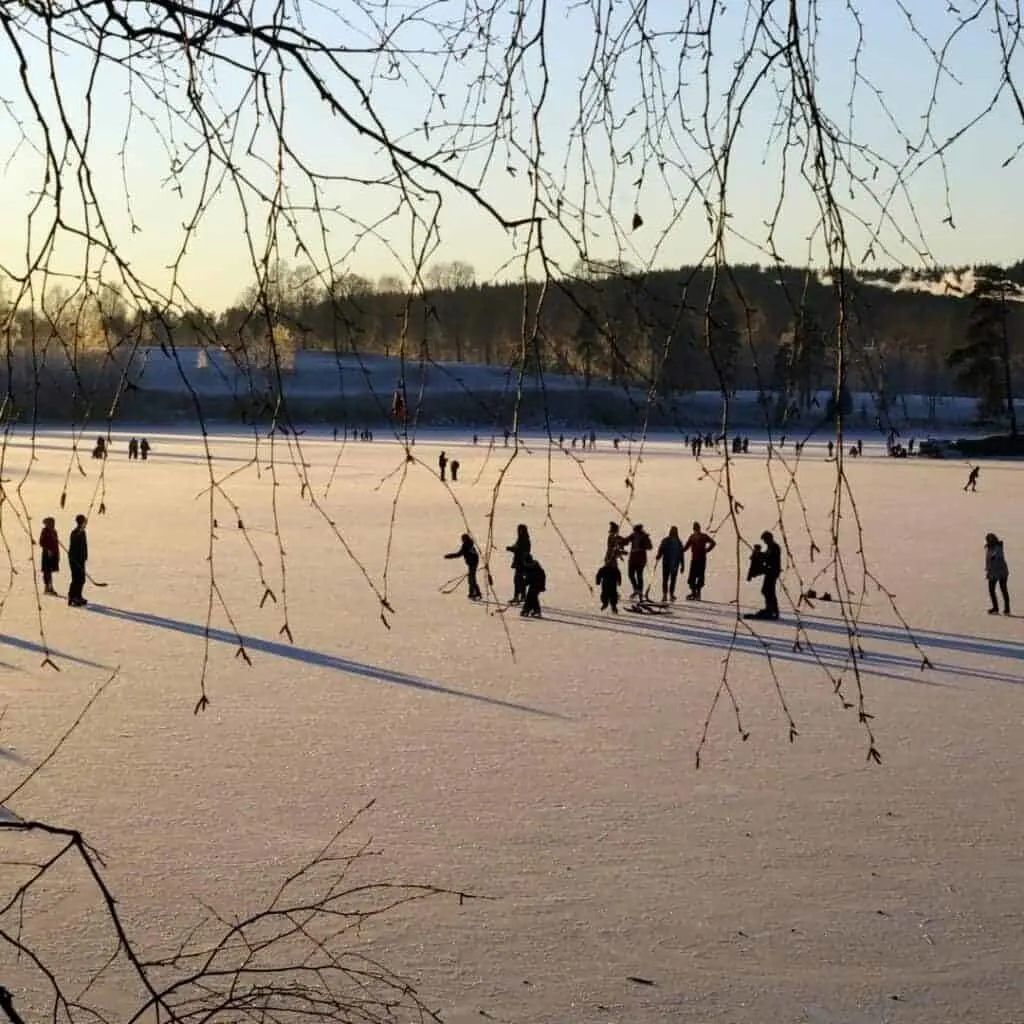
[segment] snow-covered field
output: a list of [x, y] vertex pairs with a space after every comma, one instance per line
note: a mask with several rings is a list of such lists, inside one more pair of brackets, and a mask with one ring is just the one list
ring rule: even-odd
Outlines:
[[[144, 947], [173, 944], [195, 920], [200, 899], [229, 916], [257, 903], [359, 807], [377, 800], [350, 835], [381, 850], [368, 877], [434, 883], [490, 897], [487, 901], [425, 900], [377, 923], [361, 941], [405, 975], [449, 1021], [552, 1022], [1024, 1022], [1024, 805], [1024, 632], [1021, 617], [988, 617], [981, 548], [987, 530], [1004, 537], [1011, 570], [1024, 563], [1024, 472], [1013, 464], [985, 463], [977, 494], [964, 494], [962, 463], [885, 459], [876, 447], [847, 466], [863, 521], [867, 562], [894, 594], [933, 668], [906, 637], [883, 595], [869, 586], [860, 614], [863, 686], [883, 764], [868, 764], [866, 731], [835, 695], [821, 658], [857, 700], [837, 605], [801, 609], [801, 648], [790, 603], [779, 623], [741, 623], [727, 669], [748, 741], [741, 741], [727, 696], [716, 707], [699, 771], [694, 756], [733, 640], [738, 586], [744, 610], [757, 607], [757, 585], [737, 582], [737, 552], [714, 481], [721, 459], [697, 462], [668, 440], [616, 453], [607, 442], [578, 461], [535, 441], [517, 455], [440, 437], [418, 443], [407, 465], [397, 444], [299, 439], [315, 508], [303, 497], [288, 438], [260, 442], [221, 434], [212, 442], [214, 474], [238, 509], [216, 496], [212, 572], [234, 621], [215, 603], [206, 683], [211, 706], [196, 716], [211, 573], [209, 470], [198, 438], [154, 434], [151, 462], [128, 463], [120, 436], [110, 461], [73, 464], [67, 434], [40, 435], [28, 478], [29, 438], [16, 436], [4, 452], [2, 526], [15, 568], [0, 616], [0, 776], [6, 793], [47, 753], [104, 679], [119, 673], [57, 755], [7, 806], [14, 814], [81, 828], [103, 854], [133, 938]], [[636, 470], [629, 516], [659, 539], [670, 523], [714, 522], [719, 530], [703, 604], [680, 603], [669, 616], [602, 615], [590, 589], [614, 503], [626, 506], [630, 468]], [[826, 552], [835, 466], [808, 445], [792, 488], [784, 467], [759, 449], [732, 464], [739, 522], [750, 540], [777, 523], [772, 487], [780, 494], [796, 569], [813, 576], [801, 498], [817, 545]], [[497, 483], [492, 569], [499, 598], [511, 596], [506, 546], [524, 521], [548, 576], [544, 620], [531, 622], [443, 591], [465, 519], [483, 546]], [[37, 535], [42, 515], [55, 515], [64, 540], [76, 511], [90, 514], [90, 573], [108, 588], [86, 587], [87, 611], [36, 596], [24, 511]], [[101, 911], [88, 912], [86, 879], [72, 873], [38, 906], [28, 926], [71, 976], [106, 942]], [[27, 1021], [46, 1012], [3, 946], [0, 975]], [[386, 630], [377, 597], [328, 524], [331, 520], [395, 611]], [[448, 490], [433, 472], [440, 446], [463, 463], [459, 482]], [[841, 524], [855, 580], [857, 531], [848, 505]], [[24, 836], [2, 833], [2, 860], [24, 859]], [[800, 733], [792, 744], [770, 666]], [[274, 519], [282, 536], [288, 578], [283, 586]], [[7, 893], [20, 870], [8, 863], [0, 874]], [[278, 603], [264, 597], [255, 551]], [[47, 647], [61, 672], [40, 667]]]

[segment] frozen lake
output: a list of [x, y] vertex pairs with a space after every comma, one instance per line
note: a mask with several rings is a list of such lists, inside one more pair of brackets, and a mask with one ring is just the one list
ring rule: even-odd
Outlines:
[[[965, 463], [886, 459], [874, 445], [846, 465], [863, 530], [866, 565], [893, 594], [921, 649], [910, 640], [884, 594], [861, 578], [857, 521], [847, 500], [838, 526], [857, 603], [864, 698], [882, 764], [869, 764], [842, 613], [835, 602], [784, 608], [779, 623], [736, 621], [760, 602], [729, 519], [719, 456], [696, 462], [677, 442], [567, 455], [534, 440], [517, 456], [439, 436], [417, 443], [410, 464], [396, 443], [335, 443], [321, 435], [268, 442], [217, 434], [211, 469], [198, 438], [154, 433], [151, 461], [128, 463], [122, 436], [108, 462], [71, 459], [68, 434], [40, 435], [29, 475], [30, 441], [18, 435], [5, 450], [0, 635], [0, 769], [6, 793], [47, 753], [114, 669], [119, 674], [50, 763], [7, 805], [11, 813], [82, 829], [103, 854], [133, 937], [142, 947], [174, 944], [196, 918], [200, 899], [229, 917], [260, 901], [367, 801], [377, 800], [350, 835], [381, 850], [368, 877], [453, 887], [491, 898], [463, 904], [445, 897], [416, 903], [377, 923], [359, 940], [411, 981], [448, 1022], [746, 1022], [1019, 1021], [1024, 1000], [1024, 854], [1021, 849], [1024, 785], [1024, 632], [1021, 617], [987, 616], [982, 539], [990, 529], [1004, 539], [1011, 572], [1024, 560], [1024, 470], [1009, 463], [984, 463], [977, 494], [964, 494]], [[838, 594], [834, 576], [814, 579], [827, 560], [836, 469], [817, 443], [798, 462], [766, 461], [761, 444], [730, 464], [737, 521], [749, 542], [782, 519], [790, 549], [784, 581], [794, 599], [804, 583]], [[625, 508], [658, 541], [672, 523], [685, 535], [694, 518], [718, 531], [702, 604], [679, 603], [668, 616], [601, 615], [592, 586], [609, 520]], [[485, 549], [492, 521], [496, 596], [512, 595], [506, 547], [523, 521], [549, 578], [541, 622], [444, 592], [460, 564], [443, 560], [467, 526]], [[69, 876], [28, 926], [71, 978], [83, 975], [108, 936], [81, 877]], [[55, 515], [63, 541], [77, 512], [89, 514], [90, 574], [109, 587], [87, 586], [88, 610], [37, 596], [32, 572], [41, 517]], [[0, 950], [5, 979], [27, 1021], [48, 1009], [7, 945]], [[3, 833], [4, 891], [18, 884], [24, 837]], [[446, 489], [433, 471], [441, 447], [463, 464], [458, 483]], [[721, 682], [725, 658], [746, 741]], [[194, 716], [206, 653], [208, 710]], [[694, 756], [714, 705], [700, 771]], [[218, 587], [206, 640], [211, 577]], [[791, 744], [783, 698], [799, 733]], [[382, 625], [380, 596], [395, 609]], [[61, 671], [40, 667], [46, 649]], [[851, 709], [833, 693], [838, 676]]]

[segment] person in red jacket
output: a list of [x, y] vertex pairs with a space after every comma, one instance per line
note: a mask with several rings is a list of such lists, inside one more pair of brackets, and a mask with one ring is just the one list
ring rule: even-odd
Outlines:
[[44, 592], [49, 595], [56, 594], [52, 581], [53, 574], [59, 572], [60, 552], [60, 544], [53, 517], [46, 517], [43, 521], [43, 528], [40, 534], [39, 543], [42, 552], [41, 559], [41, 569], [44, 585]]
[[716, 545], [715, 540], [702, 531], [698, 522], [693, 522], [693, 531], [684, 545], [684, 552], [690, 552], [690, 566], [687, 581], [691, 592], [686, 596], [687, 600], [700, 601], [705, 581], [707, 555]]

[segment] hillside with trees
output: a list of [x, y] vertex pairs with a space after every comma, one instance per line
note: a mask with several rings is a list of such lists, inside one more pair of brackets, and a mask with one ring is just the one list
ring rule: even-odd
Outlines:
[[861, 273], [838, 284], [801, 268], [747, 266], [722, 269], [688, 268], [642, 273], [623, 265], [581, 264], [571, 278], [538, 283], [478, 283], [471, 265], [459, 261], [433, 265], [418, 288], [409, 292], [395, 277], [373, 282], [353, 274], [326, 281], [302, 266], [280, 268], [277, 279], [251, 288], [226, 310], [173, 316], [158, 308], [130, 309], [117, 290], [50, 294], [42, 310], [6, 310], [8, 356], [4, 365], [5, 417], [106, 416], [131, 403], [133, 354], [143, 347], [223, 349], [243, 372], [286, 379], [299, 350], [396, 357], [409, 366], [452, 361], [575, 376], [584, 392], [595, 384], [630, 385], [663, 398], [701, 391], [753, 391], [765, 395], [766, 418], [779, 423], [790, 412], [809, 409], [818, 391], [835, 387], [839, 325], [846, 339], [845, 389], [872, 392], [882, 413], [903, 395], [977, 397], [981, 419], [996, 420], [1006, 412], [1006, 398], [1020, 377], [1024, 265], [958, 271]]

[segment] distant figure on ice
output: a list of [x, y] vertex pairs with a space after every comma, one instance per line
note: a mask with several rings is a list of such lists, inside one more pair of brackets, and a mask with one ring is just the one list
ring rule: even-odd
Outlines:
[[863, 440], [859, 438], [856, 444], [857, 450], [857, 457], [862, 456], [863, 452]]
[[137, 460], [139, 456], [139, 441], [134, 437], [132, 437], [129, 442], [128, 447], [128, 456], [129, 460]]
[[448, 463], [448, 459], [444, 450], [442, 450], [438, 457], [438, 464], [440, 479], [442, 482], [446, 482], [446, 468]]
[[107, 447], [105, 437], [99, 436], [92, 451], [92, 458], [97, 459], [105, 459], [107, 456]]
[[634, 599], [642, 599], [644, 595], [644, 572], [647, 562], [647, 552], [651, 550], [653, 545], [650, 537], [641, 524], [636, 524], [629, 539], [628, 574], [633, 590], [632, 595]]
[[528, 554], [525, 558], [523, 570], [525, 589], [525, 595], [521, 612], [522, 617], [541, 617], [541, 608], [538, 596], [546, 590], [546, 575], [543, 568], [539, 562]]
[[997, 584], [1001, 593], [1003, 602], [1003, 615], [1010, 615], [1010, 603], [1008, 591], [1008, 566], [1005, 556], [1003, 543], [995, 534], [990, 532], [986, 535], [985, 544], [985, 570], [991, 605], [988, 614], [998, 614], [998, 608], [996, 592]]
[[744, 436], [742, 446], [742, 454], [749, 454], [749, 447], [750, 441], [748, 436]]
[[684, 546], [684, 552], [690, 551], [690, 566], [688, 577], [689, 592], [686, 596], [686, 600], [700, 601], [705, 582], [707, 556], [716, 546], [715, 540], [702, 531], [699, 523], [695, 521], [692, 525], [692, 532]]
[[601, 610], [610, 608], [613, 613], [618, 614], [619, 588], [622, 581], [622, 575], [617, 563], [617, 556], [609, 556], [596, 575], [595, 582], [600, 588]]
[[778, 620], [779, 610], [776, 592], [776, 587], [781, 574], [781, 550], [770, 531], [766, 531], [760, 536], [765, 548], [754, 544], [747, 575], [748, 581], [760, 576], [763, 580], [761, 590], [764, 601], [764, 608], [758, 612], [747, 615], [748, 618]]
[[460, 463], [456, 458], [450, 461], [450, 470], [452, 482], [457, 482]]
[[590, 446], [590, 450], [596, 450], [596, 445], [597, 437], [596, 432], [592, 429], [589, 436]]
[[973, 467], [970, 471], [967, 481], [963, 489], [965, 492], [969, 491], [976, 492], [977, 481], [980, 475], [980, 467]]
[[829, 460], [833, 458], [835, 445], [833, 441], [829, 439], [827, 446], [828, 456]]
[[147, 461], [151, 447], [148, 439], [144, 437], [140, 443], [140, 454], [143, 461]]
[[474, 445], [478, 445], [479, 441], [479, 436], [476, 432], [473, 435], [473, 443]]
[[510, 603], [514, 605], [522, 603], [525, 597], [526, 588], [525, 573], [526, 560], [531, 556], [531, 542], [527, 526], [520, 523], [517, 527], [517, 536], [515, 542], [505, 549], [512, 554], [511, 567], [513, 571], [514, 594]]
[[49, 595], [56, 594], [52, 581], [53, 574], [59, 572], [60, 552], [60, 544], [53, 517], [45, 517], [43, 521], [43, 528], [39, 537], [39, 544], [41, 551], [41, 570], [44, 586], [44, 592]]
[[68, 594], [68, 605], [75, 607], [85, 606], [87, 602], [83, 595], [83, 590], [86, 579], [86, 565], [88, 558], [88, 548], [86, 532], [87, 518], [80, 513], [76, 518], [76, 526], [71, 532], [68, 545], [68, 560], [71, 579]]
[[504, 446], [507, 447], [509, 443], [509, 441], [511, 434], [507, 427], [504, 431]]
[[473, 600], [480, 600], [482, 596], [477, 580], [477, 570], [479, 563], [479, 555], [474, 542], [469, 534], [463, 533], [461, 537], [461, 547], [456, 551], [444, 555], [446, 559], [463, 558], [467, 569], [468, 589], [468, 599]]
[[661, 540], [656, 555], [655, 564], [661, 562], [662, 572], [662, 602], [676, 601], [676, 582], [684, 561], [683, 545], [676, 526], [671, 526], [668, 535]]

